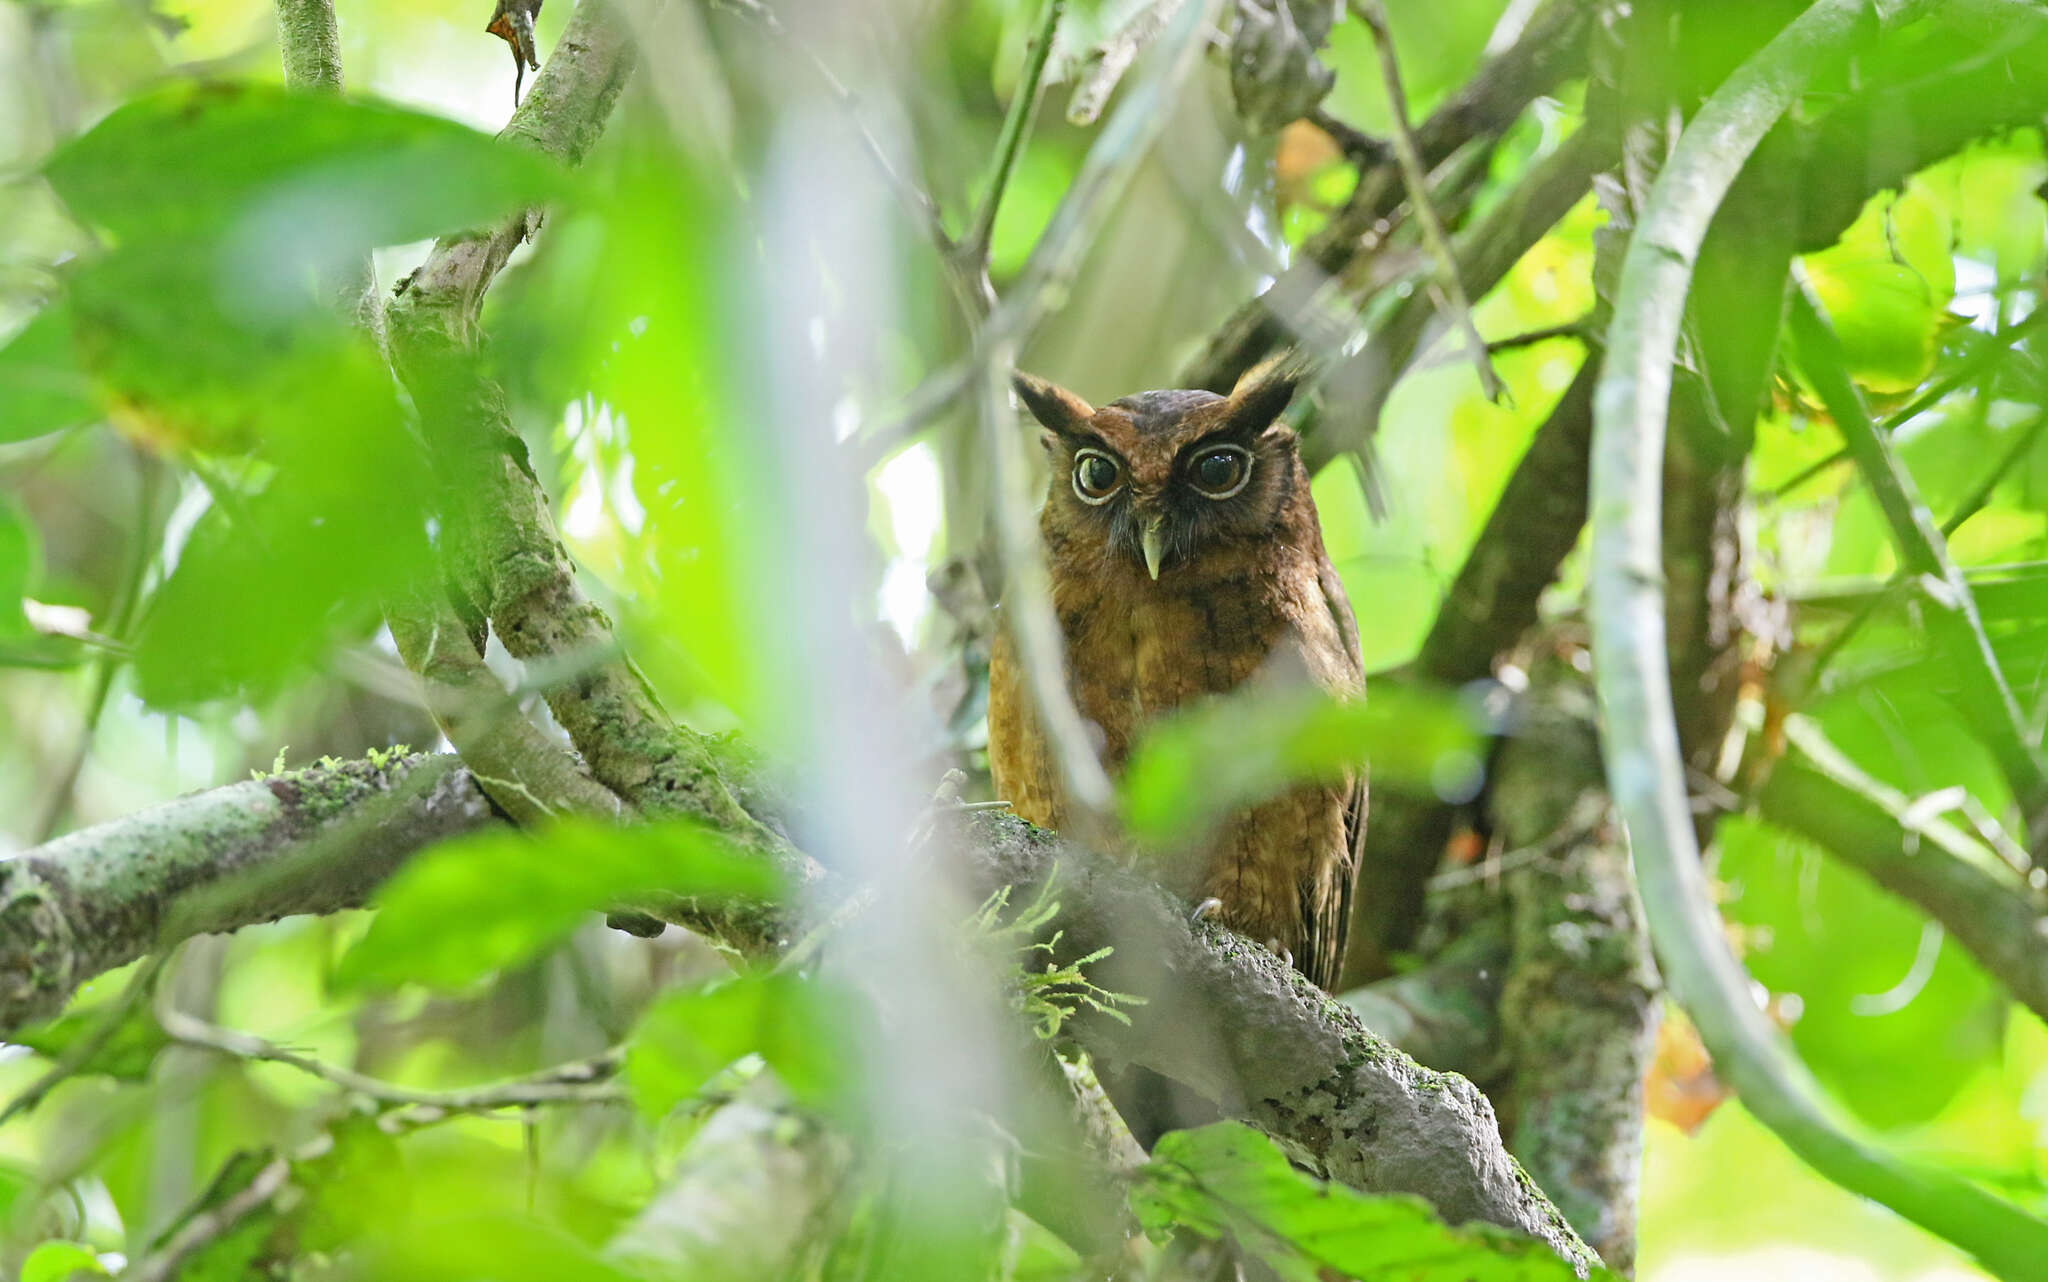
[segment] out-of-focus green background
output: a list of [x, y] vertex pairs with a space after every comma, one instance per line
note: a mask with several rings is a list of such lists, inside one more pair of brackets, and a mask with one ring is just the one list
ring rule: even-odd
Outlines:
[[[673, 484], [728, 496], [695, 463], [708, 435], [745, 432], [762, 388], [815, 355], [756, 344], [720, 256], [749, 252], [749, 223], [792, 127], [843, 128], [817, 94], [794, 116], [762, 89], [810, 72], [729, 14], [692, 1], [671, 6], [613, 129], [533, 250], [522, 252], [485, 313], [494, 353], [571, 547], [657, 687], [704, 726], [760, 725], [790, 583], [742, 527], [669, 502]], [[177, 438], [179, 425], [145, 413], [124, 432], [93, 421], [0, 448], [0, 851], [263, 770], [438, 737], [417, 707], [389, 693], [404, 676], [370, 618], [342, 620], [312, 643], [235, 649], [274, 626], [289, 590], [260, 580], [206, 609], [164, 591], [251, 472], [229, 443]], [[1722, 824], [1718, 886], [1752, 972], [1824, 1083], [1899, 1149], [1963, 1172], [2036, 1209], [2048, 1202], [2048, 1033], [1924, 919], [1794, 840], [1739, 817]], [[1215, 65], [1202, 67], [1025, 363], [1098, 401], [1165, 382], [1346, 194], [1347, 170], [1320, 136], [1246, 137]], [[366, 927], [356, 916], [282, 923], [188, 949], [173, 979], [220, 1022], [420, 1085], [470, 1081], [614, 1043], [660, 984], [716, 970], [692, 945], [647, 948], [593, 927], [545, 958], [451, 991], [367, 996], [331, 985], [336, 960]], [[2032, 315], [2048, 271], [2047, 163], [2039, 130], [2019, 130], [1941, 163], [1873, 203], [1840, 245], [1805, 262], [1879, 408], [1902, 405], [1982, 338]], [[1499, 355], [1508, 397], [1489, 405], [1455, 339], [1439, 339], [1392, 396], [1376, 448], [1379, 518], [1348, 463], [1328, 468], [1315, 485], [1328, 543], [1358, 612], [1369, 670], [1407, 660], [1531, 434], [1584, 357], [1579, 341], [1560, 337]], [[25, 325], [90, 247], [38, 171], [49, 154], [126, 101], [191, 78], [278, 79], [274, 14], [257, 0], [0, 0], [0, 339]], [[1670, 1033], [1643, 1184], [1641, 1274], [1648, 1282], [1942, 1280], [1980, 1276], [1953, 1250], [1807, 1171], [1733, 1101], [1719, 1105], [1682, 1031]], [[239, 1069], [173, 1049], [127, 1080], [81, 1079], [0, 1135], [1, 1260], [51, 1235], [113, 1249], [184, 1207], [227, 1154], [298, 1126], [315, 1086], [281, 1066]], [[956, 230], [978, 190], [1036, 6], [1015, 0], [875, 4], [866, 27], [819, 50], [859, 85], [884, 78], [866, 124], [910, 155]], [[529, 1199], [591, 1236], [647, 1194], [681, 1137], [600, 1116], [545, 1121], [533, 1161], [518, 1123], [467, 1119], [405, 1142], [413, 1196], [481, 1210]], [[1801, 640], [1828, 632], [1895, 569], [1877, 507], [1841, 465], [1793, 482], [1841, 441], [1784, 395], [1759, 430], [1749, 480], [1759, 586], [1782, 600], [1812, 601]], [[959, 699], [958, 634], [925, 580], [970, 547], [976, 519], [946, 471], [976, 457], [945, 422], [872, 470], [872, 625], [894, 631], [903, 688], [938, 735]], [[1994, 767], [1928, 681], [1925, 641], [1899, 611], [1880, 612], [1834, 664], [1845, 679], [1810, 710], [1864, 769], [1917, 796], [1960, 785], [1990, 814], [2007, 800]], [[339, 0], [350, 90], [494, 132], [512, 110], [512, 66], [474, 3]], [[873, 270], [892, 292], [817, 318], [821, 346], [862, 317], [884, 314], [807, 448], [840, 450], [962, 350], [958, 319], [919, 229], [897, 216], [876, 223]], [[2048, 654], [2048, 443], [2038, 442], [1952, 542], [1956, 558], [2008, 587], [1985, 606], [2019, 682], [2038, 692]], [[2041, 412], [2038, 342], [2018, 341], [2013, 368], [1967, 381], [1899, 429], [1898, 445], [1937, 516], [1951, 511]], [[1594, 235], [1605, 218], [1590, 197], [1475, 308], [1490, 339], [1579, 319], [1592, 307]], [[1056, 84], [996, 224], [992, 261], [999, 290], [1022, 265], [1096, 131], [1062, 121]], [[1498, 0], [1390, 6], [1403, 68], [1418, 114], [1465, 80], [1503, 12]], [[1378, 133], [1388, 121], [1368, 39], [1348, 21], [1333, 39], [1334, 115]], [[1577, 99], [1539, 103], [1491, 161], [1501, 183], [1578, 127]], [[1061, 77], [1134, 6], [1076, 2], [1053, 60]], [[634, 150], [658, 126], [685, 140], [701, 180], [688, 187], [648, 178]], [[726, 417], [707, 421], [664, 406], [669, 390], [700, 379]], [[0, 1095], [26, 1087], [45, 1062], [16, 1046], [0, 1053]], [[611, 336], [641, 308], [658, 318], [655, 350], [614, 349]], [[199, 271], [201, 279], [277, 269], [256, 247]], [[386, 287], [425, 254], [417, 242], [377, 250]], [[114, 649], [31, 633], [16, 597], [50, 628], [109, 636]], [[342, 484], [377, 485], [375, 458], [339, 452]], [[571, 5], [553, 0], [538, 22], [542, 53], [552, 49]], [[222, 651], [236, 679], [180, 686]], [[973, 751], [978, 730], [966, 723], [930, 752]], [[190, 175], [147, 174], [175, 208]], [[828, 185], [803, 212], [829, 223], [840, 201]], [[1578, 607], [1576, 569], [1550, 603], [1559, 615]], [[683, 372], [664, 362], [730, 359], [744, 366]], [[383, 585], [373, 564], [353, 587], [371, 601]], [[146, 703], [138, 670], [175, 693]]]

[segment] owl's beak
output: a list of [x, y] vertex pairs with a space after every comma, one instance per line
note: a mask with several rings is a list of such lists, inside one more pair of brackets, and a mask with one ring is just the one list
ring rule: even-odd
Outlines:
[[1140, 543], [1145, 563], [1151, 578], [1156, 581], [1159, 575], [1164, 549], [1163, 516], [1153, 516], [1143, 527]]

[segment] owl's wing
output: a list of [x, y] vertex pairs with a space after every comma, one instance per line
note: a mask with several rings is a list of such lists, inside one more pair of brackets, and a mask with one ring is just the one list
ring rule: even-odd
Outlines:
[[[1316, 932], [1312, 953], [1318, 957], [1322, 974], [1311, 978], [1328, 992], [1337, 992], [1346, 957], [1350, 924], [1364, 855], [1368, 804], [1368, 772], [1362, 766], [1351, 786], [1345, 809], [1345, 860], [1337, 869], [1333, 919]], [[1362, 651], [1356, 620], [1333, 564], [1325, 553], [1318, 565], [1319, 583], [1325, 604], [1334, 620], [1348, 668], [1358, 683], [1358, 696], [1363, 697]], [[1322, 915], [1312, 913], [1309, 919], [1314, 922]]]
[[1320, 557], [1318, 568], [1318, 582], [1325, 605], [1334, 621], [1348, 667], [1353, 676], [1362, 680], [1363, 673], [1361, 644], [1355, 616], [1334, 566], [1325, 554]]

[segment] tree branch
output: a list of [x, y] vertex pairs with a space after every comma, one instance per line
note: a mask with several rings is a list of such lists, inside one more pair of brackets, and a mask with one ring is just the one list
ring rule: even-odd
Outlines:
[[1947, 1172], [1903, 1163], [1856, 1136], [1825, 1104], [1820, 1089], [1752, 1002], [1746, 976], [1728, 949], [1705, 882], [1691, 814], [1668, 673], [1661, 571], [1662, 453], [1680, 326], [1695, 261], [1713, 216], [1748, 157], [1818, 71], [1837, 64], [1869, 31], [1869, 8], [1859, 0], [1820, 0], [1721, 85], [1687, 127], [1658, 179], [1627, 251], [1607, 342], [1608, 355], [1594, 400], [1592, 608], [1596, 669], [1605, 715], [1604, 751], [1612, 795], [1627, 824], [1645, 905], [1667, 980], [1693, 1019], [1721, 1071], [1755, 1114], [1805, 1159], [1842, 1186], [1874, 1199], [1970, 1251], [1996, 1273], [2014, 1279], [2032, 1276], [2048, 1253], [2048, 1225]]
[[2023, 1004], [2048, 1020], [2048, 901], [2018, 873], [1948, 822], [1923, 813], [1911, 798], [1868, 776], [1829, 742], [1816, 725], [1798, 716], [1786, 721], [1788, 750], [1753, 797], [1761, 819], [1804, 837], [1895, 894], [1920, 908], [1941, 925]]
[[[191, 934], [224, 931], [299, 913], [328, 913], [362, 905], [371, 891], [410, 854], [433, 843], [498, 821], [474, 777], [451, 757], [414, 756], [380, 767], [364, 762], [313, 768], [204, 792], [60, 838], [0, 864], [0, 1030], [10, 1030], [55, 1016], [82, 982]], [[307, 859], [331, 845], [333, 858]]]
[[[1009, 884], [1025, 898], [1058, 877], [1058, 962], [1113, 946], [1116, 952], [1089, 970], [1105, 987], [1151, 999], [1129, 1011], [1131, 1024], [1093, 1016], [1070, 1024], [1077, 1042], [1100, 1060], [1141, 1065], [1180, 1081], [1278, 1139], [1323, 1173], [1362, 1189], [1423, 1195], [1451, 1222], [1481, 1219], [1536, 1236], [1574, 1262], [1594, 1259], [1503, 1149], [1489, 1103], [1469, 1082], [1422, 1068], [1367, 1030], [1352, 1011], [1326, 999], [1264, 950], [1212, 926], [1190, 927], [1183, 907], [1151, 883], [997, 811], [942, 811], [968, 891], [981, 894]], [[0, 868], [29, 871], [41, 885], [93, 890], [92, 917], [0, 917], [10, 932], [7, 957], [35, 958], [74, 985], [157, 944], [153, 923], [190, 901], [208, 904], [195, 929], [222, 931], [287, 915], [353, 907], [429, 834], [445, 837], [490, 821], [474, 780], [448, 757], [409, 760], [387, 773], [439, 782], [416, 803], [374, 828], [376, 838], [338, 846], [322, 877], [303, 876], [305, 850], [350, 813], [372, 809], [384, 776], [359, 764], [282, 780], [233, 785], [33, 849]], [[262, 895], [219, 894], [269, 870]], [[46, 994], [39, 1006], [7, 1008], [10, 1020], [46, 1013], [55, 1003]], [[704, 930], [724, 924], [744, 939], [749, 923], [706, 920]], [[175, 878], [157, 877], [168, 851], [180, 872]], [[319, 799], [319, 822], [306, 812]]]
[[[628, 25], [610, 0], [581, 0], [534, 86], [498, 137], [508, 144], [528, 149], [571, 167], [580, 164], [601, 133], [635, 60]], [[512, 252], [538, 227], [538, 210], [511, 215], [490, 231], [438, 239], [425, 264], [399, 283], [391, 323], [418, 326], [431, 319], [448, 328], [449, 335], [470, 342], [483, 295]]]
[[1643, 1153], [1643, 1082], [1653, 1057], [1659, 989], [1623, 832], [1608, 800], [1600, 766], [1596, 708], [1588, 683], [1561, 659], [1551, 659], [1517, 710], [1515, 734], [1502, 751], [1491, 794], [1498, 832], [1511, 848], [1551, 848], [1551, 855], [1502, 872], [1513, 949], [1500, 1005], [1500, 1023], [1510, 1074], [1502, 1110], [1511, 1115], [1510, 1147], [1611, 1269], [1632, 1274], [1636, 1251], [1636, 1204]]
[[[1180, 386], [1226, 391], [1269, 354], [1290, 342], [1297, 319], [1291, 301], [1314, 297], [1329, 280], [1355, 271], [1354, 261], [1385, 244], [1384, 222], [1395, 212], [1403, 189], [1391, 155], [1386, 163], [1360, 175], [1358, 186], [1346, 208], [1305, 246], [1297, 262], [1257, 299], [1244, 306], [1211, 337], [1202, 355], [1182, 371]], [[1533, 100], [1584, 71], [1592, 5], [1586, 0], [1549, 0], [1514, 45], [1486, 63], [1466, 84], [1415, 129], [1415, 146], [1424, 167], [1433, 169], [1472, 141], [1497, 134], [1517, 119]]]
[[1890, 528], [1904, 570], [1919, 580], [1931, 632], [1960, 683], [1960, 701], [1998, 764], [2020, 808], [2029, 847], [2037, 866], [2048, 866], [2048, 765], [1991, 647], [1967, 579], [1948, 556], [1946, 542], [1886, 435], [1877, 428], [1846, 371], [1839, 339], [1805, 288], [1794, 290], [1788, 325], [1800, 355], [1800, 365], [1828, 408]]
[[1503, 388], [1491, 362], [1488, 347], [1475, 326], [1468, 297], [1442, 221], [1429, 197], [1427, 172], [1410, 122], [1406, 95], [1382, 0], [1354, 0], [1353, 8], [1371, 30], [1390, 107], [1393, 145], [1413, 216], [1418, 221], [1436, 268], [1436, 289], [1441, 292], [1440, 302], [1468, 343], [1483, 392], [1490, 401], [1499, 401]]
[[343, 71], [338, 27], [331, 0], [275, 0], [285, 84], [295, 89], [314, 89], [337, 93], [343, 89]]
[[170, 1040], [246, 1061], [282, 1063], [348, 1093], [369, 1100], [380, 1109], [419, 1110], [438, 1117], [559, 1103], [610, 1104], [626, 1102], [626, 1092], [610, 1084], [623, 1064], [623, 1053], [615, 1050], [587, 1059], [558, 1065], [514, 1079], [475, 1087], [433, 1090], [406, 1087], [308, 1057], [251, 1034], [222, 1028], [160, 1003], [155, 1017]]

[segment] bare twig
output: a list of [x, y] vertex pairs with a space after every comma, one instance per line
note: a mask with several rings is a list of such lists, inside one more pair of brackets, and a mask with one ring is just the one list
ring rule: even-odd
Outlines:
[[243, 1060], [284, 1064], [385, 1109], [425, 1109], [446, 1116], [552, 1104], [614, 1104], [626, 1101], [625, 1093], [611, 1083], [623, 1063], [623, 1052], [615, 1049], [590, 1058], [559, 1065], [507, 1081], [468, 1088], [429, 1090], [402, 1086], [306, 1056], [255, 1035], [220, 1027], [178, 1011], [166, 1001], [159, 1001], [155, 1014], [159, 1025], [171, 1040]]
[[1372, 32], [1391, 115], [1393, 147], [1400, 166], [1412, 210], [1423, 231], [1424, 238], [1436, 262], [1436, 287], [1441, 293], [1441, 305], [1451, 313], [1450, 321], [1462, 331], [1483, 390], [1489, 401], [1498, 401], [1505, 389], [1490, 361], [1487, 345], [1477, 331], [1460, 277], [1461, 273], [1442, 222], [1430, 198], [1427, 172], [1410, 122], [1406, 96], [1382, 0], [1351, 0], [1352, 6]]
[[157, 501], [162, 487], [163, 470], [154, 457], [139, 450], [129, 451], [137, 472], [138, 495], [127, 565], [105, 633], [117, 648], [103, 648], [95, 660], [91, 688], [76, 740], [62, 772], [50, 788], [42, 812], [33, 829], [36, 842], [47, 841], [56, 831], [73, 802], [77, 783], [90, 754], [119, 666], [132, 653], [129, 643], [142, 596], [143, 581], [156, 552]]
[[962, 268], [962, 246], [946, 231], [943, 215], [935, 199], [902, 171], [882, 141], [865, 122], [859, 97], [836, 73], [815, 48], [761, 0], [714, 0], [714, 7], [733, 11], [783, 43], [805, 62], [845, 114], [880, 177], [901, 206], [936, 249], [965, 314], [972, 320], [986, 314], [990, 302], [980, 283]]
[[1118, 32], [1091, 53], [1089, 69], [1070, 97], [1066, 114], [1069, 123], [1086, 126], [1096, 121], [1116, 87], [1139, 53], [1162, 33], [1186, 0], [1154, 0], [1128, 21]]
[[179, 1276], [181, 1266], [193, 1253], [222, 1237], [283, 1190], [291, 1173], [291, 1161], [280, 1155], [262, 1167], [244, 1187], [217, 1204], [191, 1216], [153, 1253], [135, 1262], [121, 1274], [125, 1282], [169, 1282]]
[[1069, 287], [1099, 221], [1115, 203], [1164, 126], [1168, 107], [1193, 65], [1202, 26], [1217, 0], [1200, 0], [1189, 10], [1182, 10], [1149, 78], [1128, 96], [1101, 131], [1007, 297], [990, 314], [973, 347], [959, 362], [929, 376], [907, 399], [905, 412], [861, 435], [859, 447], [864, 462], [876, 462], [905, 443], [910, 435], [978, 386], [997, 348], [1016, 348]]
[[1039, 22], [1027, 51], [1019, 81], [1000, 131], [990, 186], [967, 233], [958, 248], [982, 288], [984, 296], [992, 306], [995, 296], [987, 281], [988, 260], [994, 227], [1002, 200], [1019, 159], [1043, 93], [1045, 71], [1050, 57], [1058, 24], [1064, 13], [1067, 0], [1046, 0]]

